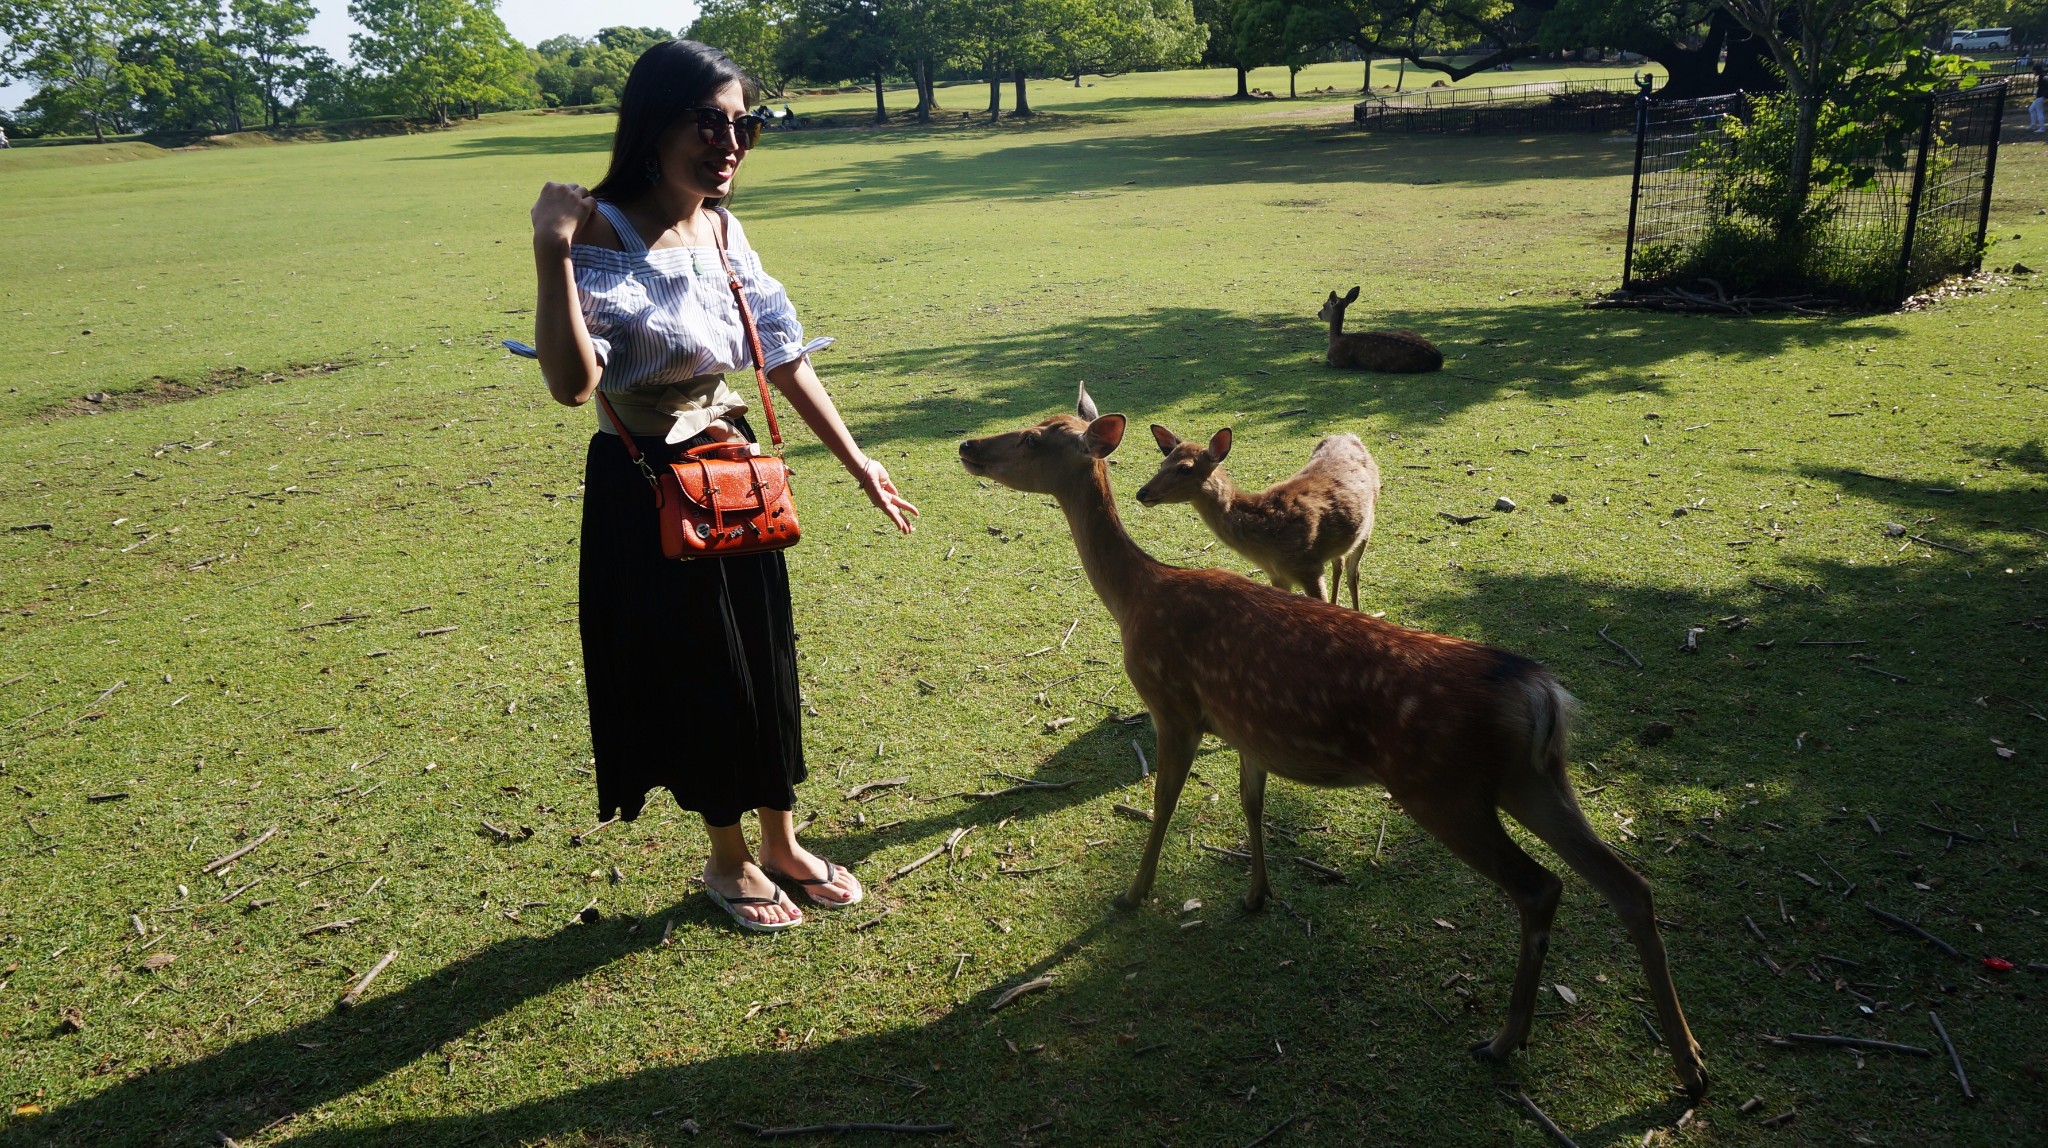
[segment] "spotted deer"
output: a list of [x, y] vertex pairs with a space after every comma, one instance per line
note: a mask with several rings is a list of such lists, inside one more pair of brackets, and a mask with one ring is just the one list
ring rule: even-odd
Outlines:
[[[1381, 482], [1376, 462], [1357, 435], [1329, 435], [1317, 445], [1309, 462], [1287, 480], [1257, 492], [1240, 491], [1221, 465], [1233, 445], [1229, 428], [1217, 431], [1206, 445], [1187, 442], [1157, 423], [1150, 430], [1164, 458], [1158, 471], [1135, 495], [1142, 506], [1189, 502], [1212, 534], [1264, 571], [1276, 587], [1336, 602], [1341, 576], [1348, 577], [1352, 608], [1358, 609], [1358, 565], [1370, 541]], [[1324, 566], [1330, 570], [1325, 593]]]
[[1444, 359], [1441, 351], [1427, 339], [1411, 331], [1401, 330], [1343, 333], [1345, 310], [1360, 295], [1360, 288], [1355, 286], [1342, 297], [1332, 291], [1317, 316], [1330, 324], [1330, 332], [1326, 360], [1329, 366], [1389, 373], [1426, 373], [1441, 369]]
[[1567, 771], [1566, 742], [1573, 701], [1552, 673], [1529, 659], [1472, 641], [1408, 629], [1316, 599], [1286, 593], [1226, 571], [1169, 567], [1146, 555], [1125, 532], [1115, 506], [1106, 460], [1123, 439], [1127, 420], [1120, 414], [1100, 415], [1083, 388], [1076, 415], [1057, 415], [1024, 429], [960, 443], [963, 468], [1016, 490], [1052, 496], [1063, 511], [1089, 581], [1120, 629], [1125, 672], [1152, 714], [1159, 749], [1152, 825], [1135, 877], [1118, 902], [1127, 909], [1142, 904], [1154, 885], [1163, 840], [1203, 734], [1214, 733], [1236, 749], [1251, 861], [1246, 908], [1260, 909], [1270, 892], [1261, 830], [1267, 774], [1323, 787], [1380, 784], [1420, 825], [1509, 896], [1520, 914], [1521, 941], [1506, 1021], [1496, 1036], [1471, 1050], [1483, 1060], [1501, 1061], [1527, 1042], [1561, 882], [1510, 839], [1497, 813], [1505, 809], [1610, 901], [1635, 945], [1683, 1089], [1703, 1096], [1709, 1080], [1672, 982], [1648, 884], [1600, 841], [1578, 805]]

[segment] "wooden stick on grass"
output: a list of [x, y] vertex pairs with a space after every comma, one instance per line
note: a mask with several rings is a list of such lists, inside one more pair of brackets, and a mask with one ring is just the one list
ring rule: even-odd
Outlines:
[[1538, 1106], [1525, 1092], [1517, 1091], [1515, 1096], [1543, 1129], [1566, 1148], [1578, 1148], [1575, 1142], [1546, 1114]]
[[1975, 1098], [1966, 1076], [1958, 1053], [1937, 1012], [1930, 1010], [1928, 1015], [1951, 1058], [1955, 1075], [1961, 1088], [1962, 1093], [1966, 1100], [1974, 1100]]
[[398, 950], [394, 949], [390, 951], [373, 966], [338, 1002], [337, 1007], [344, 1010], [354, 1007], [360, 1000], [363, 994], [372, 982], [398, 955]]
[[277, 835], [279, 830], [276, 826], [266, 831], [255, 840], [210, 862], [201, 869], [203, 873], [211, 874], [245, 856]]
[[1625, 646], [1616, 640], [1608, 636], [1604, 625], [1598, 632], [1598, 636], [1626, 656], [1639, 669], [1644, 668], [1643, 664], [1637, 656]]
[[1961, 954], [1954, 946], [1923, 929], [1919, 926], [1898, 916], [1880, 909], [1865, 901], [1864, 907], [1876, 917], [1910, 932], [1933, 944], [1949, 957], [1961, 960]]
[[864, 1131], [903, 1134], [941, 1134], [953, 1132], [956, 1126], [951, 1123], [924, 1125], [864, 1122], [825, 1124], [795, 1127], [767, 1128], [745, 1122], [735, 1121], [735, 1127], [751, 1133], [762, 1140], [801, 1136], [835, 1134]]

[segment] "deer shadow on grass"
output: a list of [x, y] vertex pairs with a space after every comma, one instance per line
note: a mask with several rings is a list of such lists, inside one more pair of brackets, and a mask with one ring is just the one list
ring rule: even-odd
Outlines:
[[888, 381], [841, 379], [834, 387], [858, 398], [869, 434], [938, 441], [1003, 429], [1039, 416], [1085, 378], [1108, 408], [1142, 413], [1197, 398], [1212, 408], [1245, 412], [1286, 429], [1311, 429], [1337, 417], [1377, 417], [1397, 428], [1421, 427], [1514, 390], [1539, 401], [1662, 389], [1646, 372], [1683, 355], [1706, 350], [1733, 361], [1758, 361], [1782, 352], [1815, 349], [1873, 335], [1867, 320], [1808, 320], [1721, 324], [1665, 314], [1584, 310], [1573, 301], [1418, 311], [1384, 308], [1358, 315], [1355, 328], [1409, 327], [1444, 349], [1447, 366], [1431, 374], [1391, 375], [1339, 370], [1323, 363], [1328, 329], [1314, 319], [1315, 295], [1305, 290], [1301, 314], [1246, 314], [1205, 307], [1157, 307], [1136, 313], [1077, 319], [1030, 331], [870, 355], [838, 368], [840, 375], [878, 373]]

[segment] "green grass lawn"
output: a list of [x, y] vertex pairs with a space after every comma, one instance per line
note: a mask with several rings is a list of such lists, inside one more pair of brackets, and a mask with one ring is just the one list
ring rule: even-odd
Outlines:
[[[2048, 830], [2043, 290], [2027, 275], [1909, 314], [1749, 321], [1583, 310], [1619, 277], [1631, 143], [1597, 136], [1381, 139], [1348, 131], [1350, 95], [1233, 104], [1225, 72], [1037, 85], [1034, 123], [777, 133], [749, 160], [735, 207], [816, 332], [841, 339], [819, 362], [855, 431], [926, 513], [915, 537], [895, 538], [806, 434], [793, 437], [808, 537], [792, 554], [807, 703], [809, 841], [870, 883], [868, 903], [772, 939], [737, 935], [693, 888], [703, 834], [671, 808], [574, 843], [595, 821], [574, 606], [581, 456], [593, 418], [551, 404], [533, 368], [496, 345], [532, 329], [527, 209], [543, 179], [597, 179], [613, 122], [602, 116], [503, 115], [445, 133], [51, 166], [0, 159], [0, 857], [0, 1142], [11, 1144], [653, 1144], [751, 1141], [733, 1123], [955, 1122], [951, 1143], [1242, 1145], [1290, 1120], [1268, 1143], [1545, 1144], [1508, 1081], [1587, 1145], [1797, 1143], [2024, 1143], [2046, 1125], [2048, 878], [2036, 856]], [[1531, 1048], [1497, 1071], [1464, 1052], [1500, 1023], [1517, 932], [1510, 904], [1374, 792], [1272, 788], [1277, 909], [1241, 914], [1242, 867], [1196, 847], [1240, 840], [1231, 751], [1205, 748], [1145, 910], [1112, 914], [1144, 831], [1112, 806], [1150, 802], [1131, 742], [1154, 754], [1115, 640], [1051, 504], [964, 476], [954, 443], [1068, 409], [1083, 378], [1103, 407], [1192, 436], [1235, 427], [1231, 471], [1247, 486], [1286, 476], [1325, 433], [1361, 434], [1387, 477], [1362, 595], [1392, 620], [1495, 642], [1546, 661], [1583, 702], [1572, 760], [1590, 817], [1654, 882], [1680, 992], [1716, 1083], [1690, 1121], [1638, 1010], [1644, 987], [1617, 918], [1569, 876], [1546, 984]], [[1354, 323], [1414, 327], [1444, 347], [1443, 374], [1374, 378], [1322, 366], [1321, 298], [1358, 283]], [[2048, 265], [2048, 156], [2023, 137], [2001, 157], [1990, 263]], [[1157, 459], [1141, 432], [1115, 458], [1132, 534], [1163, 560], [1240, 568], [1187, 510], [1128, 501]], [[1933, 1058], [1764, 1043], [1792, 1031], [1882, 1038], [1935, 1050]], [[1078, 784], [994, 801], [947, 796], [1010, 786], [998, 772]], [[1885, 930], [1862, 902], [1914, 919], [1964, 956]], [[1952, 1034], [1978, 1100], [1965, 1102], [1927, 1014]], [[350, 1012], [335, 1000], [391, 950], [398, 955]], [[1053, 985], [991, 1015], [999, 990], [1043, 973]], [[956, 856], [886, 879], [968, 825]], [[1356, 85], [1356, 68], [1330, 65], [1301, 88]], [[850, 803], [855, 784], [904, 775], [911, 782]], [[947, 111], [980, 108], [974, 88], [945, 91]], [[1295, 855], [1350, 875], [1324, 884]], [[224, 870], [203, 867], [278, 830]]]

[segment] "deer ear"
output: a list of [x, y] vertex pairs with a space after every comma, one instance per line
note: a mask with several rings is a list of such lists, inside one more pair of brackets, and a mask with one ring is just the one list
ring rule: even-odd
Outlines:
[[1230, 450], [1232, 441], [1232, 432], [1228, 427], [1215, 432], [1208, 445], [1207, 451], [1216, 462], [1220, 463], [1226, 458]]
[[1093, 458], [1105, 459], [1118, 448], [1126, 428], [1126, 418], [1120, 414], [1111, 414], [1098, 417], [1091, 422], [1084, 435], [1084, 446]]
[[1169, 454], [1182, 440], [1167, 428], [1158, 424], [1151, 424], [1150, 430], [1162, 454]]
[[1356, 301], [1360, 293], [1360, 286], [1355, 286], [1344, 296], [1344, 300], [1347, 304]]
[[1079, 416], [1092, 422], [1098, 418], [1098, 411], [1094, 402], [1086, 390], [1085, 381], [1079, 384], [1077, 410]]

